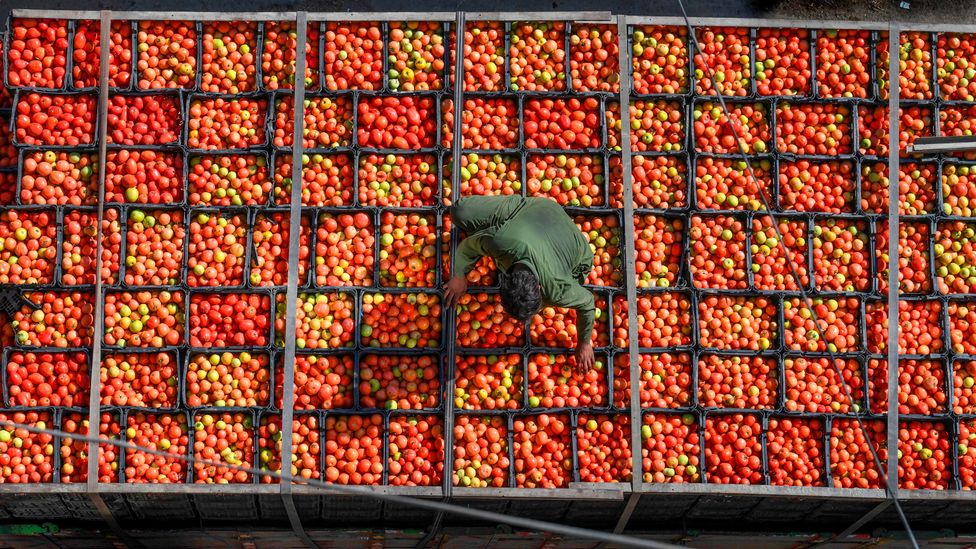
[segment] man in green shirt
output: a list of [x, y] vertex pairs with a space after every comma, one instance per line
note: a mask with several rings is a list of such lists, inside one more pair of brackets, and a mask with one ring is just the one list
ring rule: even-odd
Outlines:
[[473, 196], [460, 199], [452, 210], [452, 218], [459, 228], [468, 235], [457, 248], [452, 268], [453, 276], [445, 287], [445, 304], [455, 308], [467, 290], [466, 276], [481, 257], [486, 255], [493, 258], [500, 274], [499, 286], [503, 306], [507, 313], [524, 323], [538, 313], [543, 305], [576, 309], [578, 342], [576, 349], [577, 366], [584, 371], [592, 367], [594, 360], [591, 338], [594, 324], [594, 301], [592, 293], [582, 286], [593, 265], [593, 252], [578, 228], [560, 205], [548, 198], [527, 198], [512, 196]]

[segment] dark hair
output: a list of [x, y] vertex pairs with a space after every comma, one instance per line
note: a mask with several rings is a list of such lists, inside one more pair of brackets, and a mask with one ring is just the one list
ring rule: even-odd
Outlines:
[[500, 275], [500, 292], [503, 308], [508, 314], [521, 321], [526, 321], [532, 318], [541, 309], [542, 297], [540, 285], [537, 277], [531, 270], [521, 265], [515, 265], [508, 274]]

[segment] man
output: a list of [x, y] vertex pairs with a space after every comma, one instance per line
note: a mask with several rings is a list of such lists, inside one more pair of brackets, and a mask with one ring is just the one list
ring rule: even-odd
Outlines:
[[527, 321], [540, 311], [542, 304], [576, 309], [578, 342], [576, 349], [577, 367], [584, 371], [592, 367], [594, 360], [591, 338], [594, 322], [594, 296], [582, 285], [593, 266], [593, 253], [589, 244], [571, 219], [557, 203], [547, 198], [527, 198], [511, 196], [475, 196], [462, 198], [452, 209], [452, 218], [458, 227], [468, 235], [458, 246], [452, 268], [452, 277], [445, 287], [445, 304], [454, 308], [467, 290], [466, 276], [482, 256], [491, 256], [499, 270], [499, 282], [502, 304], [506, 312], [520, 321]]

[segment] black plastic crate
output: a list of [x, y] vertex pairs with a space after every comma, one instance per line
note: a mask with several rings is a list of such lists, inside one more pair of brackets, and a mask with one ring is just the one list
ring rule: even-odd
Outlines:
[[751, 510], [762, 500], [757, 497], [743, 496], [739, 497], [731, 496], [703, 496], [689, 510], [685, 516], [690, 520], [740, 520], [747, 516]]
[[510, 499], [506, 513], [515, 516], [531, 517], [540, 520], [557, 522], [561, 522], [569, 510], [571, 502], [567, 500], [559, 499], [542, 500], [524, 499]]
[[436, 512], [408, 505], [400, 504], [389, 502], [385, 502], [383, 508], [383, 522], [392, 525], [399, 525], [405, 527], [415, 527], [422, 525], [430, 524], [435, 518]]
[[582, 501], [572, 500], [567, 511], [562, 520], [565, 523], [579, 525], [597, 525], [611, 523], [615, 523], [622, 514], [626, 504], [626, 501], [602, 501], [598, 500], [594, 501]]
[[818, 509], [822, 503], [818, 500], [795, 498], [786, 499], [782, 498], [764, 498], [747, 513], [744, 517], [746, 521], [759, 523], [786, 522], [801, 522], [811, 513]]
[[383, 513], [383, 502], [364, 496], [325, 496], [321, 502], [322, 518], [326, 523], [343, 525], [360, 524], [375, 524], [381, 520]]
[[634, 511], [629, 524], [631, 528], [640, 528], [641, 524], [670, 520], [680, 521], [698, 500], [698, 496], [687, 496], [675, 494], [642, 494]]
[[161, 489], [160, 494], [134, 494], [127, 496], [127, 500], [137, 519], [159, 521], [194, 520], [197, 516], [189, 496], [177, 494], [173, 495], [165, 495]]
[[[305, 496], [293, 495], [292, 498], [299, 517], [304, 524], [321, 522], [321, 512], [322, 498], [318, 496]], [[277, 495], [263, 495], [258, 497], [259, 514], [261, 519], [283, 522], [288, 520], [288, 515], [281, 496]]]
[[[91, 521], [102, 521], [103, 517], [91, 498], [85, 494], [63, 494], [62, 499], [67, 508], [76, 517], [80, 520]], [[123, 496], [119, 495], [105, 494], [101, 494], [100, 496], [112, 515], [117, 520], [128, 520], [134, 517], [127, 504]]]
[[12, 494], [4, 497], [4, 506], [13, 518], [35, 520], [64, 520], [76, 517], [75, 511], [69, 507], [59, 495], [53, 494]]
[[229, 521], [234, 522], [248, 520], [257, 520], [259, 515], [255, 496], [251, 495], [202, 495], [198, 494], [193, 496], [193, 501], [200, 518], [204, 520]]

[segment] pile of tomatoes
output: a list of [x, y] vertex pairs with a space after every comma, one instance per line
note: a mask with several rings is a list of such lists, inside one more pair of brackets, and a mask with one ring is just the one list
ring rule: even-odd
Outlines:
[[[919, 136], [968, 136], [975, 130], [976, 40], [963, 33], [903, 33], [897, 52], [889, 52], [884, 31], [719, 27], [632, 26], [625, 38], [611, 25], [538, 21], [471, 21], [461, 30], [437, 21], [311, 23], [303, 45], [292, 22], [114, 21], [103, 45], [98, 20], [14, 19], [4, 53], [5, 88], [0, 98], [0, 200], [0, 284], [30, 286], [24, 296], [39, 308], [24, 307], [0, 324], [5, 405], [46, 410], [0, 415], [81, 435], [89, 430], [85, 414], [45, 408], [85, 406], [97, 371], [102, 406], [101, 434], [216, 464], [194, 464], [102, 444], [96, 471], [103, 482], [272, 483], [271, 470], [342, 484], [537, 488], [581, 482], [694, 482], [882, 488], [868, 444], [888, 457], [884, 423], [848, 415], [888, 409], [887, 332], [888, 241], [897, 237], [899, 356], [896, 405], [902, 415], [897, 453], [901, 486], [908, 488], [976, 487], [976, 423], [944, 415], [976, 413], [976, 309], [966, 297], [976, 286], [976, 181], [971, 152], [936, 158], [906, 152]], [[577, 334], [577, 312], [547, 305], [524, 323], [502, 308], [495, 262], [483, 258], [466, 277], [472, 287], [450, 317], [441, 300], [457, 244], [448, 207], [469, 195], [534, 196], [563, 205], [595, 256], [584, 285], [594, 293], [594, 333]], [[84, 482], [88, 474], [84, 442], [3, 428], [0, 432], [0, 482]], [[900, 61], [899, 174], [889, 173], [888, 56]], [[96, 120], [100, 48], [110, 53], [108, 119]], [[281, 408], [286, 387], [294, 390], [293, 457], [283, 457]], [[594, 368], [581, 372], [571, 351], [585, 337], [597, 350]], [[888, 234], [889, 181], [898, 183], [899, 234]], [[108, 348], [97, 370], [84, 350], [97, 336]], [[304, 120], [295, 120], [295, 78], [305, 79]], [[642, 471], [633, 471], [631, 430], [640, 428]], [[291, 382], [281, 350], [291, 338], [298, 349]], [[98, 227], [98, 174], [105, 170], [104, 219]], [[107, 125], [107, 154], [96, 154], [98, 122]], [[301, 158], [292, 159], [296, 122], [303, 122]], [[104, 299], [104, 330], [94, 334], [96, 300]], [[301, 201], [300, 227], [291, 226], [292, 191]], [[298, 275], [298, 299], [287, 304], [289, 275]], [[626, 186], [633, 195], [633, 220], [622, 214]], [[253, 478], [226, 465], [253, 465], [264, 471]], [[444, 406], [456, 413], [453, 433], [445, 433]], [[450, 344], [458, 351], [454, 365], [437, 355]], [[629, 111], [614, 96], [631, 84]], [[619, 67], [621, 46], [630, 48], [631, 67]], [[298, 230], [298, 258], [288, 258], [293, 230]], [[455, 75], [454, 50], [463, 58], [464, 75]], [[295, 334], [286, 333], [288, 311], [296, 313]], [[468, 92], [454, 110], [453, 85]], [[103, 297], [91, 293], [98, 277], [107, 288]], [[296, 74], [298, 55], [306, 55], [305, 75]], [[630, 369], [630, 342], [636, 343], [636, 371]], [[642, 408], [630, 415], [632, 393]], [[728, 114], [715, 95], [728, 97]]]

